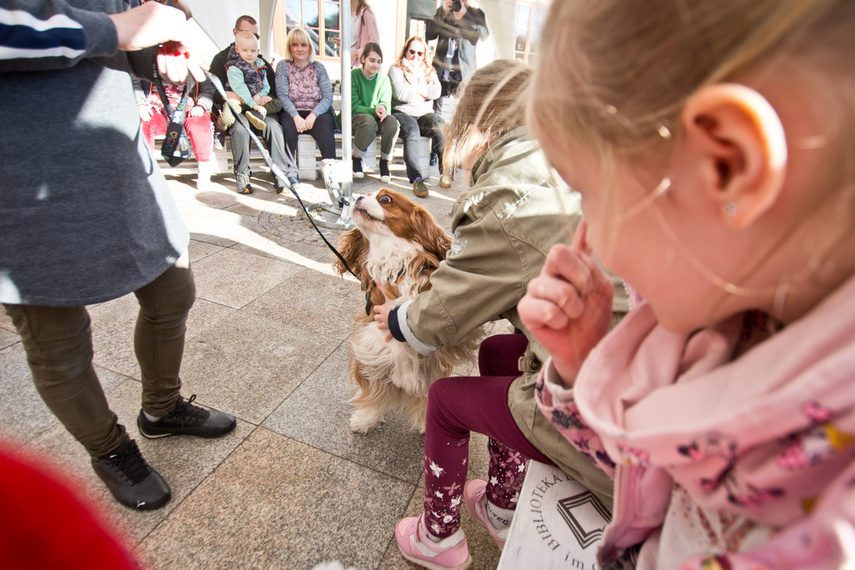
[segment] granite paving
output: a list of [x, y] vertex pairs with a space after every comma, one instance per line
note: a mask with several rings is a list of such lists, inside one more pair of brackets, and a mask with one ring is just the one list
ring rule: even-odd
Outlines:
[[[174, 498], [160, 510], [142, 513], [117, 505], [91, 469], [89, 457], [44, 405], [32, 384], [24, 351], [9, 317], [0, 314], [0, 437], [7, 445], [41, 457], [121, 535], [146, 569], [292, 568], [309, 569], [334, 561], [358, 570], [415, 568], [398, 554], [393, 526], [403, 516], [418, 513], [421, 507], [423, 435], [413, 431], [394, 413], [369, 435], [354, 434], [348, 427], [350, 390], [347, 383], [347, 340], [356, 314], [364, 309], [364, 299], [354, 278], [339, 276], [330, 265], [333, 257], [292, 193], [275, 194], [267, 169], [254, 163], [253, 195], [236, 195], [232, 173], [215, 174], [210, 183], [198, 189], [193, 162], [172, 168], [160, 163], [191, 234], [190, 254], [197, 287], [197, 300], [190, 315], [182, 370], [183, 394], [196, 394], [196, 403], [236, 415], [239, 428], [219, 440], [178, 437], [148, 440], [140, 436], [134, 423], [140, 407], [140, 375], [133, 351], [133, 330], [138, 307], [133, 294], [90, 307], [95, 353], [94, 364], [111, 406], [150, 462], [170, 484]], [[433, 166], [430, 196], [417, 200], [448, 230], [450, 211], [465, 182], [459, 172], [451, 189], [438, 188], [438, 171]], [[463, 523], [476, 569], [496, 568], [500, 554], [492, 539], [465, 513]], [[383, 186], [376, 171], [353, 183], [353, 193], [367, 194], [386, 186], [412, 195], [399, 157], [392, 167], [393, 181]], [[487, 460], [486, 439], [477, 435], [472, 438], [471, 476], [485, 476]], [[320, 180], [303, 183], [298, 192], [306, 206], [331, 201]], [[324, 226], [319, 230], [333, 243], [343, 230]]]

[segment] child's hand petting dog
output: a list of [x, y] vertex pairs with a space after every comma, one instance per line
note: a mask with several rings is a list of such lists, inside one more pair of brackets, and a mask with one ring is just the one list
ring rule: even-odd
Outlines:
[[383, 294], [385, 301], [382, 305], [374, 305], [373, 310], [375, 314], [374, 319], [381, 331], [385, 331], [385, 341], [389, 343], [392, 339], [392, 335], [389, 331], [388, 322], [388, 315], [395, 307], [395, 298], [389, 299], [386, 294], [386, 291], [382, 283], [378, 282], [376, 285], [379, 291]]
[[559, 244], [552, 247], [540, 275], [530, 282], [526, 294], [518, 305], [518, 312], [523, 323], [552, 357], [553, 366], [568, 387], [572, 385], [584, 360], [588, 354], [607, 333], [611, 323], [613, 286], [609, 278], [593, 259], [593, 254], [586, 238], [587, 224], [583, 219], [577, 229], [571, 247]]

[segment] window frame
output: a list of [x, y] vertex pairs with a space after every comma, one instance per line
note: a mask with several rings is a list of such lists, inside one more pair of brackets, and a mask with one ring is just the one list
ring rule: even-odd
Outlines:
[[[340, 59], [340, 46], [337, 54], [327, 55], [321, 53], [321, 47], [327, 45], [327, 38], [333, 36], [341, 37], [341, 21], [340, 17], [341, 7], [340, 0], [296, 0], [300, 7], [299, 22], [295, 24], [289, 24], [288, 20], [289, 0], [276, 0], [273, 9], [272, 25], [273, 31], [273, 50], [283, 58], [287, 56], [285, 48], [287, 34], [292, 28], [300, 26], [305, 28], [311, 33], [317, 31], [318, 44], [315, 55], [316, 59], [323, 61], [334, 61]], [[317, 26], [308, 26], [305, 21], [304, 7], [308, 2], [317, 6]], [[339, 15], [335, 28], [327, 27], [324, 14], [329, 5], [334, 5], [338, 10]]]
[[[546, 15], [549, 5], [541, 0], [517, 0], [516, 5], [516, 11], [514, 21], [514, 31], [513, 40], [514, 58], [531, 65], [535, 63], [533, 60], [537, 57], [538, 53], [535, 48], [540, 35], [540, 29], [534, 30], [533, 27], [537, 21], [536, 14], [538, 11], [544, 16], [540, 19], [541, 27]], [[517, 49], [517, 43], [518, 31], [521, 27], [520, 22], [521, 8], [528, 8], [528, 20], [525, 24], [526, 33], [524, 43], [523, 50]]]

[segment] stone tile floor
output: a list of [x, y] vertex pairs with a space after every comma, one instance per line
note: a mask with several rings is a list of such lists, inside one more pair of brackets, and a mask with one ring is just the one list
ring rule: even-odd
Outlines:
[[[423, 437], [407, 429], [400, 418], [391, 417], [370, 435], [356, 435], [348, 429], [347, 340], [355, 313], [364, 309], [364, 299], [355, 280], [339, 278], [331, 268], [332, 255], [314, 231], [291, 193], [274, 194], [270, 174], [256, 167], [254, 195], [236, 195], [232, 174], [215, 175], [210, 185], [197, 190], [194, 168], [165, 168], [165, 172], [192, 235], [190, 250], [197, 287], [197, 301], [190, 315], [182, 374], [185, 397], [195, 393], [199, 403], [237, 416], [237, 431], [217, 441], [180, 437], [149, 441], [139, 435], [134, 422], [140, 406], [140, 375], [133, 353], [132, 338], [137, 306], [132, 294], [91, 308], [96, 368], [112, 407], [139, 445], [145, 457], [166, 479], [174, 492], [171, 502], [157, 512], [139, 513], [116, 504], [91, 469], [87, 454], [53, 417], [33, 388], [22, 347], [8, 317], [0, 315], [0, 439], [50, 459], [60, 474], [94, 501], [110, 525], [123, 533], [144, 567], [152, 569], [195, 568], [240, 568], [309, 569], [331, 560], [359, 570], [413, 568], [399, 555], [392, 530], [399, 517], [420, 513]], [[475, 569], [496, 568], [500, 553], [488, 535], [464, 511], [463, 520]], [[447, 230], [450, 209], [465, 182], [459, 172], [452, 189], [440, 189], [435, 166], [430, 196], [419, 200]], [[485, 476], [487, 458], [485, 438], [473, 436], [470, 476]], [[299, 192], [306, 204], [330, 201], [321, 181], [301, 185]], [[354, 182], [354, 193], [370, 193], [382, 187], [376, 173]], [[390, 187], [412, 195], [399, 160]], [[342, 231], [321, 229], [332, 242]]]

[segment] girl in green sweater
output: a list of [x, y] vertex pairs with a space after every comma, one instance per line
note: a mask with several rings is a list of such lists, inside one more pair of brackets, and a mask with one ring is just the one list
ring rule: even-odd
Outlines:
[[364, 174], [362, 168], [362, 157], [379, 132], [381, 139], [381, 155], [379, 166], [382, 182], [390, 182], [390, 175], [388, 165], [399, 132], [399, 123], [391, 114], [392, 87], [388, 77], [380, 72], [383, 57], [380, 46], [374, 42], [368, 42], [364, 47], [360, 57], [361, 67], [353, 69], [351, 73], [353, 146], [353, 178], [362, 178]]

